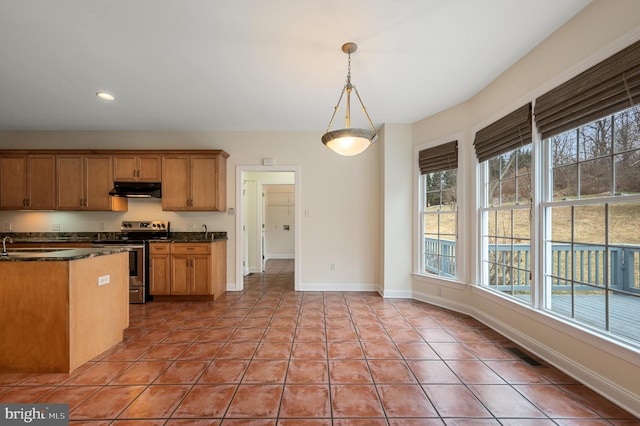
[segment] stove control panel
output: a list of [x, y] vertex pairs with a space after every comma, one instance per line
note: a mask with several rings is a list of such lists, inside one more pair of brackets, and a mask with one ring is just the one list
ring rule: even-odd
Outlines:
[[154, 220], [152, 221], [123, 221], [121, 224], [121, 232], [164, 232], [168, 233], [170, 230], [170, 225], [169, 221]]

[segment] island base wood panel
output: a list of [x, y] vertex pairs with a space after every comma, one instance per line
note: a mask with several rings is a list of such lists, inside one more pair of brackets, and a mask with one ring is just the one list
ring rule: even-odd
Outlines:
[[[128, 253], [114, 254], [68, 261], [25, 261], [3, 262], [0, 266], [0, 341], [0, 373], [69, 373], [123, 340], [123, 331], [128, 327], [129, 315], [128, 292]], [[98, 287], [98, 276], [109, 275], [110, 283]]]

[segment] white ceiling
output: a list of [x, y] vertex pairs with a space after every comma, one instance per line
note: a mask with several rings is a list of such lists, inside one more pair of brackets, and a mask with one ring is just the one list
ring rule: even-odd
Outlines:
[[[347, 57], [340, 49], [343, 42], [354, 41], [360, 46], [352, 58], [352, 82], [357, 88], [377, 128], [383, 123], [411, 123], [469, 99], [587, 5], [589, 0], [46, 0], [0, 0], [0, 130], [182, 130], [325, 131], [346, 77]], [[96, 91], [111, 91], [118, 99], [110, 104], [95, 97]], [[352, 108], [353, 127], [364, 126], [356, 100]], [[333, 128], [343, 127], [344, 108], [342, 104]]]

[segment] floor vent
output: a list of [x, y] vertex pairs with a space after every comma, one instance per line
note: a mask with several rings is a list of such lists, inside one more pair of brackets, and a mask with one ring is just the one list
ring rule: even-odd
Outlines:
[[506, 350], [514, 355], [518, 357], [530, 365], [538, 367], [538, 366], [542, 366], [542, 364], [517, 347], [505, 347]]

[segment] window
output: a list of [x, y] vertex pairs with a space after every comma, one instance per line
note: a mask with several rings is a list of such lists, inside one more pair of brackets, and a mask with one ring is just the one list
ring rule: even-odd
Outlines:
[[637, 312], [640, 308], [640, 185], [640, 108], [633, 107], [542, 141], [549, 156], [550, 171], [548, 184], [551, 189], [547, 202], [543, 203], [547, 225], [544, 242], [546, 260], [544, 278], [545, 292], [544, 309], [613, 335], [639, 340]]
[[485, 200], [481, 213], [483, 223], [482, 242], [482, 284], [499, 291], [530, 302], [531, 294], [530, 278], [531, 274], [531, 221], [532, 157], [531, 144], [491, 158], [483, 163], [485, 171], [484, 175], [483, 192]]
[[419, 163], [422, 175], [421, 187], [423, 191], [421, 212], [423, 232], [422, 243], [421, 272], [452, 278], [456, 277], [456, 247], [457, 225], [457, 158], [458, 154], [457, 140], [438, 146], [420, 151], [419, 156]]

